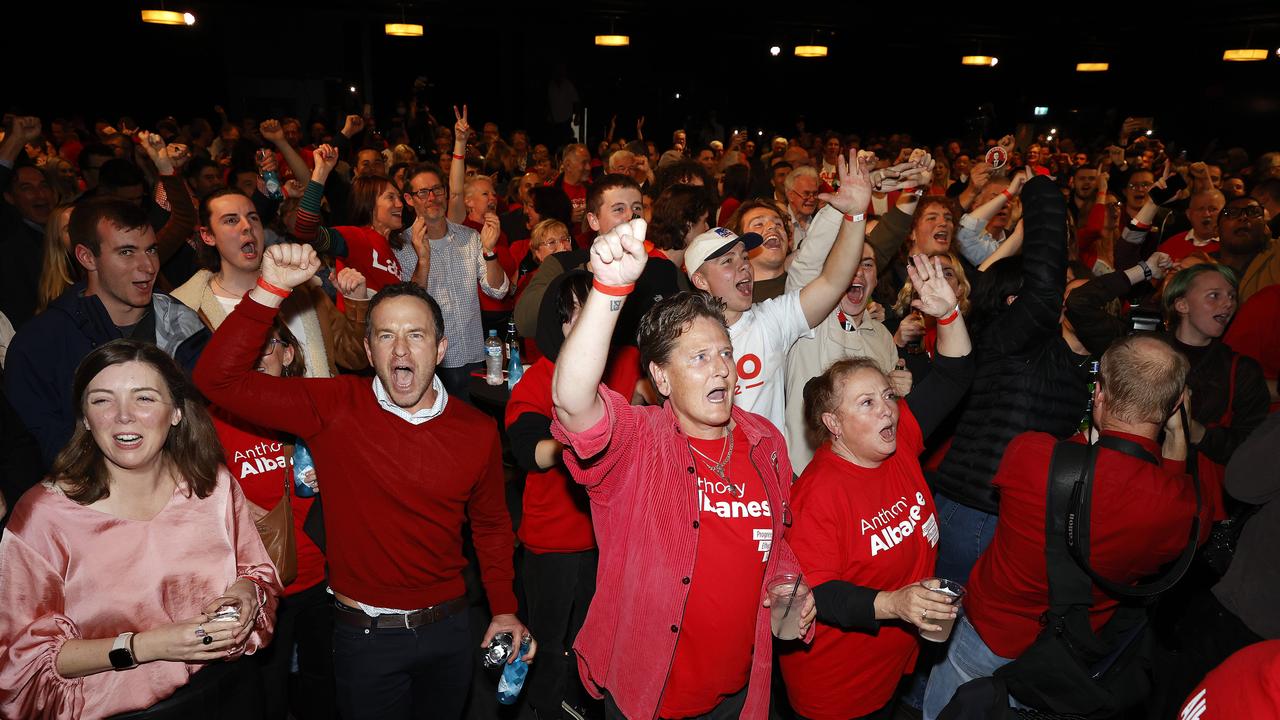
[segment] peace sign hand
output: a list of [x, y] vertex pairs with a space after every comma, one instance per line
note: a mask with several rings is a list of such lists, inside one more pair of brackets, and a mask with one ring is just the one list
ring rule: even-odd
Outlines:
[[457, 106], [453, 106], [453, 110], [455, 115], [456, 120], [454, 128], [455, 136], [455, 146], [465, 146], [470, 136], [471, 129], [468, 120], [468, 107], [464, 103], [460, 115]]

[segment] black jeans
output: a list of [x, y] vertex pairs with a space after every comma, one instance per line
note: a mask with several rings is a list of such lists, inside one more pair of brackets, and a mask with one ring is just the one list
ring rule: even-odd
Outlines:
[[[336, 718], [333, 666], [333, 600], [326, 590], [326, 583], [322, 582], [312, 587], [281, 599], [278, 606], [274, 634], [270, 645], [253, 656], [259, 664], [263, 677], [266, 699], [266, 717], [270, 720], [284, 720], [288, 711], [299, 720], [325, 720]], [[299, 671], [296, 678], [291, 678], [291, 665], [296, 642]]]
[[524, 555], [524, 582], [528, 612], [528, 628], [538, 642], [538, 662], [532, 666], [528, 682], [528, 701], [544, 718], [559, 717], [562, 700], [576, 707], [584, 704], [572, 644], [583, 623], [594, 592], [599, 554], [597, 550], [573, 553], [535, 553], [526, 548]]
[[412, 718], [451, 720], [460, 718], [467, 701], [473, 674], [474, 648], [470, 638], [468, 613], [464, 611], [434, 623], [410, 629], [402, 628], [363, 629], [336, 622], [334, 626], [333, 656], [338, 708], [344, 720], [408, 720]]
[[1163, 720], [1176, 717], [1185, 699], [1207, 673], [1236, 651], [1263, 639], [1252, 631], [1236, 616], [1222, 606], [1211, 592], [1205, 591], [1190, 601], [1181, 621], [1177, 623], [1175, 637], [1180, 646], [1172, 649], [1164, 649], [1156, 655], [1154, 664], [1155, 680], [1152, 695], [1148, 704], [1148, 718]]
[[451, 368], [440, 366], [436, 367], [436, 374], [440, 379], [450, 397], [459, 399], [470, 404], [469, 386], [471, 381], [471, 372], [476, 371], [484, 372], [485, 366], [483, 362], [478, 362]]
[[[738, 720], [744, 707], [749, 685], [733, 695], [725, 698], [708, 713], [682, 720]], [[611, 695], [606, 690], [604, 699], [605, 703], [605, 720], [628, 720], [621, 711], [615, 703]]]
[[173, 695], [143, 710], [112, 716], [111, 720], [257, 720], [263, 717], [263, 697], [261, 676], [255, 663], [247, 657], [227, 662], [214, 662], [192, 675], [187, 684], [175, 691]]

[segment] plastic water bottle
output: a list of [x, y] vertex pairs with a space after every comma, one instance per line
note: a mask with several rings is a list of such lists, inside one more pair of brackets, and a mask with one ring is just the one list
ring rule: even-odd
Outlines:
[[[267, 195], [272, 199], [279, 201], [284, 199], [282, 188], [282, 184], [276, 171], [272, 170], [262, 170], [262, 176]], [[264, 149], [259, 151], [259, 163], [263, 162], [269, 150]]]
[[299, 497], [312, 497], [319, 491], [314, 461], [308, 447], [300, 437], [296, 442], [293, 455], [294, 488], [295, 494]]
[[511, 663], [505, 665], [503, 672], [498, 684], [497, 697], [500, 704], [507, 705], [514, 704], [522, 689], [524, 681], [528, 671], [528, 665], [523, 659], [529, 648], [529, 638], [527, 634], [521, 643], [519, 656]]
[[518, 344], [513, 342], [510, 346], [510, 357], [508, 365], [508, 375], [507, 384], [509, 389], [513, 389], [522, 377], [523, 373], [522, 361]]
[[501, 385], [503, 381], [502, 372], [504, 355], [502, 342], [498, 338], [496, 329], [490, 329], [485, 344], [486, 382], [490, 385]]

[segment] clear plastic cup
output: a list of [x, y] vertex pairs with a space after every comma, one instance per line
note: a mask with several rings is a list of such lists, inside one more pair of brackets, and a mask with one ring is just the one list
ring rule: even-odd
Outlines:
[[771, 628], [774, 636], [782, 640], [790, 640], [799, 638], [801, 634], [799, 625], [805, 600], [810, 593], [810, 588], [800, 580], [798, 574], [784, 573], [773, 577], [767, 585], [767, 593], [771, 603]]
[[[950, 604], [959, 606], [965, 593], [965, 588], [957, 582], [941, 578], [928, 578], [920, 582], [923, 586], [931, 590], [941, 593], [950, 597]], [[955, 618], [945, 618], [941, 619], [929, 618], [930, 622], [941, 627], [939, 631], [929, 631], [921, 630], [919, 634], [923, 639], [933, 642], [942, 643], [948, 641], [953, 629]]]

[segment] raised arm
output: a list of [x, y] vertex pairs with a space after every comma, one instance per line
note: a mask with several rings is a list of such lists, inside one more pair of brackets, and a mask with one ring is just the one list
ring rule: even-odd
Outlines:
[[321, 145], [314, 152], [315, 167], [311, 170], [311, 179], [306, 188], [299, 204], [294, 234], [297, 239], [310, 244], [317, 252], [335, 257], [345, 257], [348, 253], [344, 238], [335, 229], [321, 226], [320, 221], [321, 204], [325, 190], [325, 184], [338, 160], [338, 151], [330, 145]]
[[294, 177], [300, 179], [307, 178], [310, 173], [305, 161], [287, 141], [280, 123], [275, 119], [268, 119], [261, 123], [259, 129], [264, 140], [272, 143], [281, 154]]
[[1025, 236], [1023, 225], [1020, 220], [1007, 238], [977, 267], [980, 272], [984, 272], [997, 262], [1007, 257], [1012, 257], [1020, 254]]
[[201, 391], [211, 403], [254, 424], [307, 437], [323, 428], [324, 414], [309, 389], [338, 381], [326, 379], [276, 378], [256, 371], [262, 346], [267, 339], [279, 307], [294, 288], [309, 279], [321, 265], [315, 251], [308, 245], [279, 244], [266, 249], [263, 256], [262, 273], [259, 283], [227, 317], [206, 346], [192, 377]]
[[1024, 187], [1026, 212], [1023, 220], [1025, 236], [1022, 267], [1023, 283], [1014, 301], [998, 320], [984, 331], [984, 340], [996, 352], [1013, 353], [1045, 340], [1058, 331], [1065, 285], [1066, 261], [1066, 203], [1053, 181], [1046, 177], [1035, 177]]
[[190, 239], [197, 223], [197, 212], [180, 172], [190, 156], [185, 146], [179, 144], [167, 145], [159, 135], [143, 131], [139, 133], [140, 144], [156, 167], [159, 181], [164, 189], [170, 209], [168, 220], [156, 233], [160, 263], [164, 264]]
[[971, 340], [955, 294], [945, 279], [941, 259], [915, 255], [907, 266], [910, 281], [918, 296], [912, 303], [912, 308], [937, 319], [937, 351], [932, 370], [912, 393], [910, 405], [925, 438], [929, 437], [964, 397], [972, 380], [974, 369]]
[[591, 250], [591, 266], [595, 286], [583, 304], [580, 314], [560, 352], [552, 384], [553, 406], [560, 422], [569, 432], [581, 432], [594, 426], [605, 414], [605, 405], [597, 390], [609, 355], [610, 341], [627, 293], [633, 289], [647, 262], [647, 256], [643, 244], [647, 226], [643, 219], [633, 219], [596, 238]]
[[847, 161], [843, 156], [839, 158], [840, 189], [836, 194], [824, 193], [819, 197], [845, 215], [834, 245], [824, 264], [821, 274], [801, 290], [799, 300], [809, 328], [816, 327], [831, 313], [849, 287], [861, 256], [866, 226], [865, 215], [872, 191], [869, 167], [864, 159], [857, 157], [856, 151], [851, 150]]
[[1034, 174], [1031, 168], [1014, 174], [1007, 189], [982, 205], [963, 215], [956, 236], [962, 253], [969, 262], [978, 265], [998, 249], [1001, 243], [989, 237], [983, 237], [986, 226], [995, 215], [1018, 195], [1026, 181]]
[[467, 107], [464, 103], [461, 114], [454, 106], [456, 121], [454, 128], [454, 144], [449, 175], [449, 202], [447, 212], [447, 220], [456, 224], [461, 224], [465, 219], [467, 214], [464, 201], [465, 171], [465, 158], [468, 138], [471, 132], [467, 116]]

